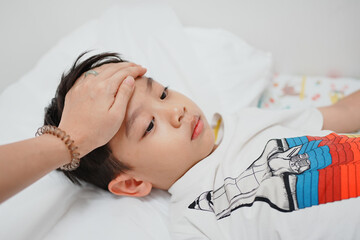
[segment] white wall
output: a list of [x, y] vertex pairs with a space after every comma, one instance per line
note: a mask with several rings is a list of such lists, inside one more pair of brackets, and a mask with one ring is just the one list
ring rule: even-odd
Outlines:
[[[233, 32], [253, 45], [259, 48], [273, 53], [277, 71], [296, 74], [319, 75], [338, 75], [354, 77], [360, 77], [360, 0], [295, 0], [291, 1], [281, 0], [259, 0], [255, 1], [247, 0], [163, 0], [172, 6], [182, 22], [186, 26], [213, 27], [221, 27]], [[115, 3], [120, 4], [127, 0], [104, 0], [100, 1], [90, 0], [64, 0], [60, 1], [48, 0], [14, 0], [14, 1], [0, 1], [0, 68], [1, 72], [0, 91], [7, 85], [16, 80], [34, 67], [38, 59], [62, 37], [90, 19], [94, 18], [100, 13]], [[141, 4], [142, 0], [136, 0]]]
[[0, 86], [0, 91], [8, 84], [17, 80], [28, 71], [32, 69], [40, 57], [45, 53], [63, 36], [70, 33], [74, 29], [80, 26], [88, 20], [96, 17], [98, 13], [105, 10], [114, 1], [110, 0], [102, 0], [99, 6], [100, 1], [92, 0], [74, 0], [76, 1], [66, 0], [57, 1], [51, 0], [22, 0], [6, 1], [2, 0], [0, 3], [0, 66], [1, 73]]
[[360, 77], [360, 0], [293, 0], [289, 1], [283, 0], [227, 0], [217, 1], [195, 0], [170, 1], [184, 25], [189, 25], [193, 22], [200, 26], [208, 26], [221, 27], [232, 31], [258, 48], [272, 52], [276, 61], [277, 71], [297, 74], [326, 75], [334, 73], [342, 75]]

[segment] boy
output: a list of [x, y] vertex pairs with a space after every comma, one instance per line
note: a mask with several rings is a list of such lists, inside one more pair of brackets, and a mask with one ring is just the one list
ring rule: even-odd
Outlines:
[[[335, 227], [327, 230], [312, 226], [317, 216], [321, 216], [324, 222], [332, 212], [330, 204], [325, 203], [356, 197], [360, 194], [360, 178], [358, 164], [360, 160], [360, 138], [337, 135], [328, 131], [321, 131], [322, 128], [335, 130], [341, 132], [350, 132], [360, 129], [360, 117], [359, 113], [360, 91], [333, 106], [319, 109], [302, 109], [283, 111], [265, 111], [251, 108], [242, 110], [233, 116], [214, 115], [213, 123], [210, 125], [199, 107], [185, 96], [159, 84], [150, 78], [142, 77], [137, 79], [135, 91], [128, 105], [125, 119], [117, 134], [112, 138], [108, 144], [95, 150], [82, 158], [80, 167], [74, 171], [64, 173], [74, 182], [81, 180], [89, 182], [118, 195], [141, 197], [147, 195], [153, 187], [168, 190], [171, 194], [171, 226], [174, 237], [180, 239], [198, 239], [283, 238], [306, 237], [321, 238]], [[121, 60], [116, 54], [105, 54], [86, 60], [80, 64], [76, 62], [70, 71], [63, 78], [56, 95], [48, 109], [45, 118], [45, 124], [57, 125], [60, 120], [65, 95], [81, 74], [100, 65]], [[351, 218], [352, 231], [358, 217]], [[311, 221], [306, 221], [304, 213], [311, 215]], [[320, 207], [305, 208], [320, 204]]]

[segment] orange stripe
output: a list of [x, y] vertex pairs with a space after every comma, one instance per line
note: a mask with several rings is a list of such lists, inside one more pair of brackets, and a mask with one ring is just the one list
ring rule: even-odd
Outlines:
[[338, 144], [340, 142], [341, 138], [339, 137], [335, 137], [337, 138], [334, 138], [333, 142], [334, 144]]
[[326, 169], [320, 169], [319, 171], [318, 169], [319, 175], [318, 193], [318, 198], [319, 204], [327, 203], [326, 202]]
[[337, 151], [339, 156], [339, 160], [338, 164], [342, 164], [346, 162], [346, 155], [344, 150], [344, 146], [342, 145], [338, 145], [340, 144], [336, 145], [337, 147]]
[[314, 141], [316, 139], [312, 136], [307, 136], [308, 141], [311, 142], [309, 141]]
[[325, 169], [326, 173], [326, 177], [325, 184], [326, 184], [325, 189], [326, 196], [325, 197], [325, 202], [332, 202], [333, 200], [333, 167], [329, 167]]
[[333, 167], [333, 200], [331, 201], [336, 201], [341, 200], [341, 169], [339, 165]]
[[360, 143], [353, 142], [350, 144], [354, 155], [354, 161], [356, 162], [360, 162]]
[[330, 145], [328, 143], [330, 142], [326, 139], [325, 139], [321, 141], [318, 146], [319, 147], [326, 145]]
[[360, 142], [356, 142], [354, 141], [349, 144], [353, 147], [352, 148], [354, 153], [354, 155], [358, 156], [358, 154], [360, 151]]
[[[345, 153], [342, 145], [335, 145], [337, 149], [336, 149], [338, 156], [338, 161], [334, 167], [334, 201], [337, 201], [342, 199], [342, 187], [341, 169], [341, 165], [345, 160]], [[338, 141], [338, 139], [335, 139], [335, 141]]]
[[357, 190], [356, 185], [357, 187], [356, 180], [356, 168], [354, 164], [350, 164], [348, 165], [348, 169], [349, 179], [348, 177], [349, 183], [349, 196], [350, 198], [357, 197]]
[[329, 149], [330, 149], [329, 151], [331, 155], [332, 162], [330, 166], [337, 165], [339, 162], [339, 156], [338, 154], [336, 145], [329, 145]]
[[345, 143], [348, 138], [346, 136], [342, 136], [340, 139], [339, 143]]
[[336, 138], [338, 135], [334, 133], [332, 133], [326, 136], [329, 140]]
[[356, 181], [357, 195], [360, 196], [360, 165], [358, 162], [356, 165], [355, 163], [356, 173], [356, 177], [357, 175]]
[[348, 199], [349, 197], [349, 189], [348, 174], [348, 170], [346, 165], [341, 165], [340, 168], [341, 187], [341, 199]]

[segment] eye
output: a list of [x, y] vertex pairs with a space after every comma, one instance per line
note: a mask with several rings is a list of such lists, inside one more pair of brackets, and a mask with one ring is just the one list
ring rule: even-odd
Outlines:
[[142, 136], [144, 137], [153, 129], [155, 120], [154, 117], [149, 124], [146, 130], [145, 131], [144, 135]]
[[161, 100], [165, 99], [167, 97], [168, 93], [168, 86], [164, 88], [164, 91], [163, 91], [161, 96], [160, 97]]

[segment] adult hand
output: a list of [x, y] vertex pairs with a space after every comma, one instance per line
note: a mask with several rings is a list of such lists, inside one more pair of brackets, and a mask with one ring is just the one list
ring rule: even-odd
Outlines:
[[65, 98], [65, 104], [59, 127], [67, 133], [75, 142], [81, 157], [85, 155], [94, 149], [107, 143], [116, 133], [119, 129], [123, 121], [125, 115], [128, 102], [134, 89], [134, 79], [145, 74], [146, 69], [133, 63], [124, 62], [116, 63], [106, 64], [94, 69], [98, 74], [97, 76], [90, 74], [81, 76], [67, 94]]

